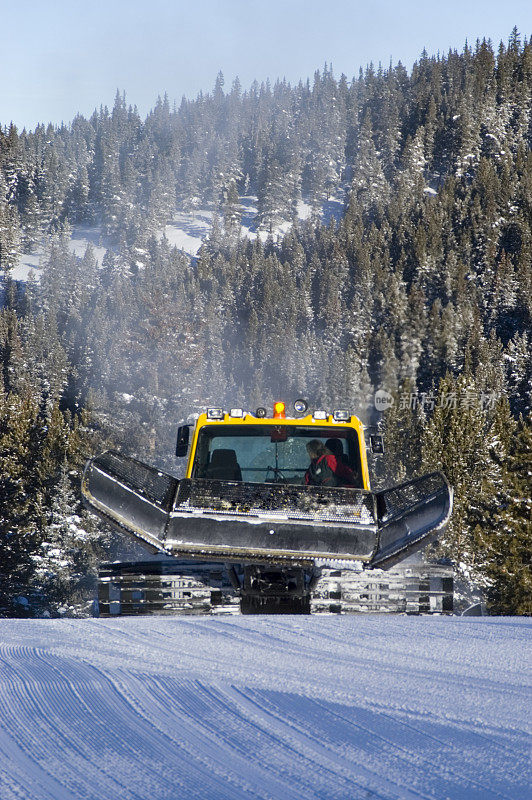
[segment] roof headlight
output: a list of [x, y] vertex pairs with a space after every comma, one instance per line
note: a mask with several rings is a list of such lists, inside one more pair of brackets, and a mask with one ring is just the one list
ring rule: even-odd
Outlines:
[[322, 410], [315, 410], [313, 416], [315, 420], [326, 420], [328, 415], [326, 411]]
[[224, 412], [222, 408], [208, 408], [207, 411], [207, 419], [212, 420], [223, 420], [224, 416]]
[[242, 418], [244, 416], [244, 412], [243, 409], [237, 408], [232, 408], [229, 413], [230, 417], [238, 418]]
[[349, 421], [350, 417], [350, 412], [345, 410], [335, 410], [333, 414], [333, 417], [335, 421], [342, 422]]
[[297, 414], [303, 414], [307, 411], [308, 407], [307, 403], [304, 399], [300, 398], [294, 402], [294, 408]]

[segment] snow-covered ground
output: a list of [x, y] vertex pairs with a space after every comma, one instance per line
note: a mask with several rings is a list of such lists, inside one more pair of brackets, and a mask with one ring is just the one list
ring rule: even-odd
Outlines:
[[179, 249], [190, 255], [195, 256], [199, 250], [203, 241], [211, 229], [213, 216], [212, 211], [204, 209], [200, 209], [187, 212], [181, 211], [176, 213], [169, 224], [166, 225], [164, 233], [171, 246]]
[[[164, 233], [170, 244], [192, 256], [196, 255], [211, 229], [213, 218], [213, 211], [199, 207], [190, 211], [177, 211], [165, 228]], [[269, 235], [268, 230], [257, 230], [257, 197], [250, 195], [240, 197], [241, 231], [241, 237], [252, 239], [258, 237], [265, 242]], [[343, 207], [343, 202], [339, 200], [324, 203], [322, 218], [327, 223], [331, 216], [331, 205], [337, 203], [338, 207], [334, 216], [338, 216]], [[289, 220], [276, 225], [272, 232], [274, 239], [281, 238], [290, 228], [292, 224]], [[303, 220], [308, 218], [311, 214], [311, 206], [302, 200], [298, 203], [297, 210], [299, 219]]]
[[73, 227], [70, 243], [71, 252], [81, 258], [85, 255], [89, 242], [92, 246], [94, 256], [97, 262], [101, 265], [104, 256], [108, 248], [103, 241], [101, 232], [98, 227], [86, 226], [79, 225]]
[[[107, 248], [102, 241], [102, 236], [99, 227], [78, 225], [73, 227], [70, 240], [70, 251], [82, 259], [90, 242], [96, 261], [101, 265]], [[45, 241], [40, 246], [36, 247], [33, 253], [21, 253], [16, 265], [10, 274], [12, 279], [18, 281], [27, 281], [31, 271], [38, 282], [46, 254]]]
[[237, 800], [243, 798], [445, 800], [524, 800], [530, 796], [530, 622], [527, 618], [363, 616], [315, 617], [167, 617], [67, 620], [0, 620], [0, 797], [4, 800], [188, 800]]
[[33, 273], [34, 277], [38, 280], [42, 266], [42, 260], [44, 252], [44, 248], [40, 247], [34, 252], [21, 254], [17, 263], [11, 271], [10, 276], [13, 280], [24, 282], [28, 280], [30, 273]]

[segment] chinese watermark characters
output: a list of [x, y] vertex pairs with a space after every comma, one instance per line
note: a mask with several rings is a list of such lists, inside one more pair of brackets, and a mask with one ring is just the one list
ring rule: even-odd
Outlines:
[[468, 390], [460, 393], [451, 392], [438, 395], [432, 392], [411, 393], [402, 392], [395, 396], [384, 389], [379, 389], [374, 395], [374, 405], [377, 410], [383, 412], [393, 406], [397, 402], [399, 410], [419, 410], [431, 412], [437, 407], [445, 409], [472, 409], [479, 408], [483, 411], [494, 410], [498, 395], [494, 392], [476, 392]]

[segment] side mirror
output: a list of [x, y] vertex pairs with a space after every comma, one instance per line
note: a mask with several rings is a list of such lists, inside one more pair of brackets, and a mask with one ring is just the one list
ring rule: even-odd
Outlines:
[[177, 436], [176, 449], [176, 457], [182, 457], [186, 456], [188, 452], [190, 433], [190, 427], [187, 425], [183, 425], [178, 428]]
[[370, 446], [371, 452], [375, 455], [384, 455], [384, 445], [383, 436], [380, 434], [371, 434], [369, 438], [370, 438]]

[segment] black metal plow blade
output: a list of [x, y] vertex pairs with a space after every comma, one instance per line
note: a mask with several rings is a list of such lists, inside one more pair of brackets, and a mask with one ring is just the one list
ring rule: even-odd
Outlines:
[[195, 479], [178, 480], [154, 468], [116, 453], [108, 452], [88, 462], [83, 477], [82, 490], [85, 503], [103, 518], [155, 550], [194, 558], [244, 562], [299, 563], [330, 559], [370, 562], [380, 566], [417, 545], [447, 515], [443, 486], [449, 492], [445, 478], [430, 476], [376, 495], [360, 489], [311, 487], [299, 485], [265, 484]]
[[370, 492], [354, 489], [311, 487], [289, 484], [264, 484], [196, 479], [180, 481], [174, 506], [167, 529], [167, 545], [177, 552], [182, 552], [185, 546], [189, 552], [203, 551], [246, 560], [290, 560], [294, 561], [322, 559], [370, 560], [377, 544], [377, 523], [374, 497]]
[[379, 523], [379, 545], [370, 565], [381, 568], [388, 568], [436, 538], [439, 530], [447, 523], [452, 513], [453, 499], [453, 491], [442, 472], [433, 472], [376, 494]]
[[82, 481], [82, 493], [85, 504], [106, 521], [131, 535], [154, 551], [165, 551], [164, 543], [166, 526], [178, 485], [177, 479], [134, 459], [128, 458], [117, 453], [107, 452], [87, 462]]

